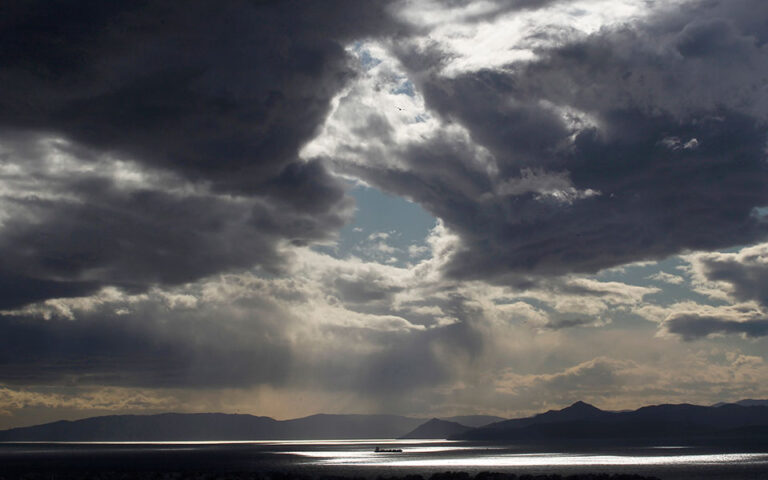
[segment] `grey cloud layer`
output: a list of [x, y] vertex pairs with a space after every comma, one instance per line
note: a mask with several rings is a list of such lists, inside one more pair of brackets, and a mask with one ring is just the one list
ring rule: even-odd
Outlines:
[[[35, 300], [88, 293], [107, 283], [141, 290], [152, 283], [179, 283], [224, 270], [257, 264], [272, 268], [281, 261], [274, 251], [281, 240], [301, 244], [329, 237], [342, 225], [350, 209], [341, 184], [319, 162], [298, 160], [298, 149], [313, 136], [330, 108], [330, 100], [353, 75], [343, 45], [354, 38], [390, 32], [385, 1], [370, 5], [343, 0], [331, 2], [190, 2], [112, 3], [96, 2], [4, 2], [0, 24], [0, 85], [0, 132], [3, 138], [0, 177], [5, 216], [0, 235], [3, 252], [14, 252], [0, 264], [1, 309]], [[130, 160], [149, 177], [168, 175], [184, 186], [183, 193], [169, 192], [163, 184], [134, 186], [129, 193], [119, 191], [117, 180], [100, 170], [105, 157]], [[39, 171], [34, 167], [42, 155], [58, 155], [63, 143], [79, 165], [74, 171]], [[59, 147], [41, 148], [36, 144], [51, 138], [63, 139]], [[43, 198], [53, 190], [63, 193], [53, 200]]]
[[[424, 96], [427, 107], [449, 123], [456, 122], [468, 130], [472, 139], [495, 157], [492, 166], [478, 160], [477, 150], [449, 134], [438, 134], [428, 141], [399, 151], [403, 164], [397, 168], [386, 168], [387, 163], [373, 162], [345, 165], [341, 168], [382, 188], [414, 199], [461, 236], [463, 245], [446, 269], [453, 278], [485, 278], [523, 272], [551, 274], [589, 272], [642, 259], [658, 259], [688, 249], [713, 249], [756, 241], [766, 235], [766, 225], [756, 217], [754, 208], [768, 203], [768, 172], [765, 161], [767, 95], [763, 83], [768, 67], [764, 28], [754, 18], [766, 14], [759, 2], [739, 2], [733, 14], [729, 2], [694, 2], [683, 9], [653, 17], [643, 23], [600, 32], [538, 53], [537, 60], [510, 65], [507, 69], [470, 72], [450, 78], [438, 74], [434, 50], [425, 57], [401, 45], [401, 58]], [[741, 15], [751, 5], [753, 16]]]
[[[526, 355], [509, 346], [510, 338], [590, 325], [572, 320], [574, 311], [589, 311], [592, 317], [612, 306], [633, 305], [654, 289], [574, 279], [526, 295], [532, 298], [559, 299], [544, 311], [514, 298], [500, 298], [504, 305], [496, 305], [487, 297], [496, 295], [480, 285], [469, 289], [434, 277], [435, 260], [426, 260], [414, 270], [369, 263], [338, 260], [304, 249], [289, 276], [266, 279], [247, 274], [227, 275], [171, 289], [155, 289], [132, 296], [111, 288], [89, 297], [52, 300], [0, 316], [0, 351], [0, 385], [108, 386], [138, 388], [247, 388], [266, 385], [276, 388], [316, 388], [365, 396], [391, 408], [414, 408], [407, 402], [469, 376], [474, 369], [498, 368], [497, 354]], [[565, 304], [578, 298], [589, 299], [576, 305]], [[415, 394], [399, 400], [404, 389]]]
[[729, 286], [735, 298], [742, 301], [757, 301], [762, 305], [768, 307], [768, 249], [768, 245], [761, 244], [756, 246], [743, 249], [737, 253], [713, 253], [701, 254], [694, 257], [694, 264], [699, 268], [706, 279], [710, 281], [722, 282]]
[[[434, 274], [439, 260], [426, 260], [413, 269], [336, 259], [301, 248], [290, 277], [260, 278], [251, 274], [225, 275], [185, 286], [132, 295], [111, 288], [86, 298], [50, 300], [0, 317], [0, 384], [12, 391], [42, 389], [48, 392], [83, 391], [106, 388], [141, 389], [168, 397], [159, 408], [184, 408], [184, 395], [219, 394], [223, 406], [231, 393], [270, 388], [290, 396], [294, 392], [352, 398], [372, 410], [408, 413], [475, 409], [503, 412], [513, 409], [548, 408], [581, 398], [624, 406], [635, 404], [640, 397], [658, 400], [669, 394], [683, 402], [700, 387], [710, 397], [732, 378], [726, 370], [716, 382], [710, 382], [698, 364], [685, 372], [698, 374], [696, 386], [679, 387], [677, 356], [697, 355], [694, 343], [677, 343], [671, 348], [668, 340], [655, 338], [656, 326], [648, 321], [635, 325], [630, 336], [622, 329], [588, 328], [603, 319], [608, 324], [617, 311], [638, 307], [658, 289], [572, 277], [534, 286], [523, 292], [477, 282], [447, 282]], [[752, 376], [746, 375], [737, 388], [748, 388], [766, 373], [760, 364]], [[116, 403], [105, 408], [128, 408]], [[607, 358], [592, 359], [598, 351]]]
[[742, 249], [734, 253], [725, 253], [715, 252], [694, 254], [687, 257], [691, 263], [693, 272], [706, 288], [712, 289], [722, 297], [735, 305], [728, 307], [714, 307], [688, 308], [684, 311], [674, 312], [664, 320], [663, 327], [666, 332], [678, 335], [685, 340], [690, 341], [718, 335], [741, 335], [748, 338], [768, 337], [768, 255], [768, 244], [764, 243]]
[[682, 313], [673, 315], [664, 322], [664, 327], [667, 332], [677, 335], [687, 341], [699, 339], [712, 335], [739, 334], [752, 338], [768, 336], [768, 319], [732, 320], [724, 317], [693, 313]]

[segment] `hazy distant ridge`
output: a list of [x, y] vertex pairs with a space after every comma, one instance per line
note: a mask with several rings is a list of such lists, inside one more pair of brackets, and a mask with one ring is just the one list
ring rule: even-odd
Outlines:
[[405, 439], [444, 439], [472, 430], [472, 428], [459, 423], [433, 418], [400, 438]]
[[462, 415], [464, 416], [442, 417], [438, 417], [439, 420], [458, 423], [459, 424], [475, 428], [506, 420], [505, 418], [487, 415]]

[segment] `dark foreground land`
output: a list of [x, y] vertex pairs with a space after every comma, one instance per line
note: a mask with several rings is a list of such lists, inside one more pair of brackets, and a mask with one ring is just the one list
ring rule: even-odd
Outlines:
[[[50, 472], [44, 473], [40, 472], [4, 474], [0, 473], [0, 480], [138, 480], [366, 480], [365, 477], [327, 476], [313, 476], [297, 474], [275, 473], [242, 473], [234, 472], [219, 474], [207, 472], [85, 472], [78, 472], [54, 474]], [[564, 476], [555, 474], [551, 475], [532, 475], [526, 474], [520, 475], [504, 473], [482, 472], [473, 476], [465, 472], [436, 473], [426, 477], [421, 475], [383, 476], [374, 477], [374, 480], [660, 480], [656, 477], [621, 474], [581, 474]]]

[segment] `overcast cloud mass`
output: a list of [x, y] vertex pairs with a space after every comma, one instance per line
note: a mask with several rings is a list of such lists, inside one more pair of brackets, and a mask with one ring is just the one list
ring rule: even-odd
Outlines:
[[583, 400], [616, 409], [662, 402], [708, 403], [768, 396], [768, 28], [768, 13], [760, 0], [622, 1], [392, 1], [90, 2], [10, 1], [0, 4], [0, 294], [0, 428], [116, 412], [227, 411], [290, 418], [314, 413], [491, 414], [512, 417]]

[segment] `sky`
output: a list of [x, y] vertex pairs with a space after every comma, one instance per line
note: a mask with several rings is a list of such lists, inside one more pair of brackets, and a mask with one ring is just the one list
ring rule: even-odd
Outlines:
[[768, 396], [768, 13], [761, 0], [407, 0], [74, 2], [4, 0], [0, 6], [0, 317], [0, 428], [118, 413], [229, 412], [292, 418], [318, 413], [390, 413], [417, 416], [484, 414], [517, 417], [584, 400], [607, 410], [662, 403], [712, 403]]

